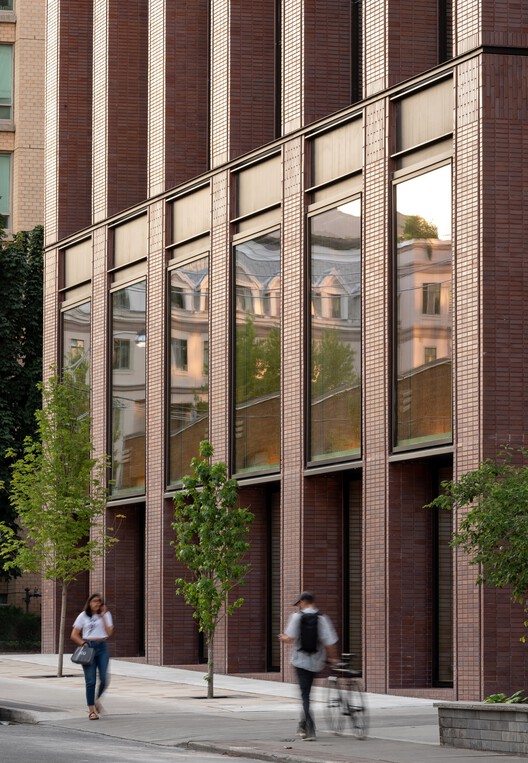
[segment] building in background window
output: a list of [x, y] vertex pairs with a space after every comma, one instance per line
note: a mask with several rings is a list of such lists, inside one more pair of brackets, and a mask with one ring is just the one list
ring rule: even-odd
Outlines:
[[145, 490], [145, 438], [146, 416], [145, 402], [146, 390], [146, 285], [144, 280], [116, 291], [112, 295], [112, 320], [111, 324], [113, 355], [111, 376], [112, 390], [112, 424], [111, 439], [113, 495], [139, 494]]
[[169, 471], [168, 480], [170, 484], [178, 484], [188, 471], [191, 458], [197, 454], [200, 441], [206, 439], [208, 434], [209, 394], [209, 373], [208, 362], [209, 332], [208, 297], [209, 284], [208, 257], [203, 256], [170, 271], [170, 305], [169, 320], [170, 342], [170, 395], [169, 410], [170, 422], [169, 445]]
[[357, 199], [309, 217], [310, 264], [311, 282], [310, 407], [308, 461], [356, 457], [360, 456], [361, 408], [361, 255], [360, 242], [361, 220], [361, 202]]
[[280, 367], [281, 363], [280, 340], [280, 291], [281, 287], [280, 258], [280, 232], [274, 231], [239, 244], [235, 248], [236, 285], [235, 350], [235, 419], [234, 470], [239, 473], [266, 471], [277, 471], [280, 467]]
[[452, 430], [452, 306], [451, 293], [452, 271], [451, 218], [451, 165], [445, 165], [396, 184], [397, 241], [396, 245], [397, 295], [397, 377], [396, 446], [402, 448], [429, 445], [435, 442], [450, 442]]

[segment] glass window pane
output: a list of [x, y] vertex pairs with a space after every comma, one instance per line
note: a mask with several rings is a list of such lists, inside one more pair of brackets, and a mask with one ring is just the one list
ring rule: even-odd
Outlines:
[[145, 401], [146, 389], [145, 385], [146, 331], [146, 283], [143, 281], [112, 293], [112, 411], [111, 426], [113, 495], [143, 493], [145, 484]]
[[0, 119], [12, 119], [12, 45], [0, 44]]
[[280, 305], [281, 301], [280, 264], [280, 233], [276, 231], [257, 237], [235, 247], [236, 279], [235, 378], [235, 461], [234, 468], [236, 472], [277, 471], [280, 467]]
[[10, 195], [11, 169], [10, 154], [0, 154], [0, 214], [2, 218], [1, 222], [5, 228], [10, 228]]
[[83, 382], [89, 385], [90, 377], [90, 349], [91, 327], [91, 304], [89, 301], [63, 312], [62, 317], [63, 369], [68, 371], [77, 373], [81, 375]]
[[0, 10], [13, 10], [13, 0], [0, 0]]
[[170, 276], [170, 427], [169, 454], [169, 483], [178, 483], [189, 470], [191, 459], [198, 454], [200, 441], [208, 438], [208, 342], [208, 257], [204, 257], [171, 271]]
[[313, 461], [351, 456], [360, 457], [361, 425], [361, 251], [360, 243], [361, 205], [358, 199], [309, 218], [311, 269], [311, 374], [309, 460]]
[[451, 291], [452, 269], [451, 220], [451, 166], [445, 166], [396, 185], [397, 269], [397, 382], [396, 445], [401, 447], [450, 441], [452, 436], [452, 388], [451, 371], [452, 349], [452, 314]]

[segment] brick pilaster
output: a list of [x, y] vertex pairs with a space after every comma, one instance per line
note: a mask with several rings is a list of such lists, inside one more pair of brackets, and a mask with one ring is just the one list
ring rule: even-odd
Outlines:
[[[45, 243], [50, 244], [56, 241], [58, 237], [58, 183], [57, 160], [59, 132], [59, 110], [58, 87], [59, 69], [58, 65], [59, 55], [59, 34], [60, 0], [49, 0], [47, 5], [46, 26], [46, 66], [45, 89], [45, 119], [46, 141], [44, 158], [45, 168], [45, 183], [44, 187], [46, 200], [44, 224]], [[52, 296], [55, 300], [55, 291]]]
[[163, 229], [164, 225], [164, 201], [158, 201], [149, 208], [149, 247], [147, 289], [147, 333], [146, 419], [149, 423], [146, 432], [146, 525], [145, 565], [146, 617], [145, 647], [148, 661], [154, 664], [162, 664], [163, 646], [163, 611], [164, 606], [163, 573], [163, 555], [164, 545], [170, 543], [164, 532], [165, 449], [166, 395], [164, 351], [166, 344], [166, 318], [165, 257]]
[[229, 80], [230, 58], [229, 33], [230, 17], [230, 0], [212, 0], [210, 5], [211, 25], [211, 41], [210, 45], [211, 65], [210, 124], [210, 155], [211, 167], [217, 167], [229, 160]]
[[166, 65], [167, 61], [166, 34], [166, 24], [167, 4], [166, 0], [149, 0], [148, 47], [148, 65], [149, 69], [148, 88], [148, 197], [153, 196], [165, 190], [166, 122]]
[[[109, 448], [107, 434], [108, 410], [108, 399], [107, 395], [109, 374], [108, 361], [108, 290], [107, 267], [107, 231], [106, 226], [102, 226], [93, 232], [92, 245], [93, 249], [92, 292], [92, 326], [97, 327], [97, 341], [91, 341], [91, 369], [92, 391], [91, 404], [93, 415], [93, 429], [92, 433], [95, 457], [100, 457], [108, 452]], [[90, 590], [104, 591], [105, 581], [105, 560], [100, 558], [95, 561], [95, 566], [90, 579]]]
[[93, 7], [93, 98], [92, 121], [92, 214], [93, 222], [102, 221], [107, 215], [107, 167], [108, 145], [107, 123], [109, 110], [108, 93], [108, 4], [110, 0], [94, 0]]
[[[304, 356], [303, 352], [305, 324], [304, 293], [304, 227], [303, 162], [304, 144], [302, 138], [296, 138], [283, 146], [283, 196], [281, 262], [282, 317], [281, 336], [282, 340], [281, 409], [281, 587], [282, 628], [292, 610], [291, 605], [301, 589], [307, 572], [304, 568], [305, 558], [303, 552], [304, 528], [304, 479], [303, 475], [304, 459]], [[290, 649], [283, 649], [283, 673], [287, 679], [292, 680], [291, 669], [285, 657]]]
[[[229, 451], [230, 413], [230, 384], [229, 361], [231, 349], [230, 314], [229, 306], [231, 298], [230, 251], [229, 219], [230, 213], [230, 172], [224, 171], [215, 175], [212, 180], [212, 210], [210, 264], [210, 355], [209, 372], [210, 406], [209, 412], [210, 432], [210, 439], [215, 451], [215, 459], [230, 463]], [[225, 620], [220, 623], [215, 635], [214, 657], [218, 672], [227, 672], [227, 625]]]
[[364, 661], [366, 684], [369, 691], [384, 692], [388, 689], [387, 630], [388, 593], [387, 572], [388, 473], [387, 456], [390, 440], [388, 413], [390, 409], [389, 362], [390, 343], [389, 312], [389, 258], [386, 253], [391, 251], [388, 225], [387, 101], [380, 100], [365, 109], [365, 162], [363, 219], [365, 223], [362, 253], [364, 287], [363, 314], [363, 335], [366, 339], [363, 348], [364, 379], [368, 381], [363, 386], [363, 497], [364, 513], [365, 657]]

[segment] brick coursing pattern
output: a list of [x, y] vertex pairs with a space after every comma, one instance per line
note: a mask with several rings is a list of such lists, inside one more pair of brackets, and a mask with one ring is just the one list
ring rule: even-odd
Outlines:
[[517, 705], [491, 705], [482, 703], [438, 704], [440, 740], [441, 745], [459, 748], [524, 756], [528, 754], [528, 744], [526, 732], [528, 717], [528, 708]]

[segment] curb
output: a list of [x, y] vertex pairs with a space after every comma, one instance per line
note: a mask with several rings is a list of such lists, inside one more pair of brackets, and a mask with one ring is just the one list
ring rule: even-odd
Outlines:
[[37, 718], [37, 714], [30, 711], [2, 706], [0, 706], [0, 721], [7, 721], [34, 725], [39, 723], [41, 719]]
[[210, 742], [188, 741], [177, 746], [181, 748], [203, 752], [209, 752], [232, 757], [241, 757], [277, 763], [327, 763], [331, 761], [335, 763], [364, 763], [368, 760], [364, 756], [336, 755], [334, 751], [329, 758], [328, 753], [314, 750], [314, 754], [306, 757], [303, 753], [297, 754], [291, 754], [284, 752], [261, 750], [255, 747], [238, 745], [237, 746], [223, 745]]
[[296, 755], [284, 754], [276, 752], [259, 750], [249, 746], [231, 746], [221, 745], [213, 743], [188, 741], [186, 744], [180, 746], [191, 750], [216, 753], [226, 755], [233, 757], [247, 757], [258, 760], [286, 763], [315, 763], [313, 757], [307, 758], [300, 755]]
[[46, 721], [61, 720], [70, 716], [59, 709], [49, 709], [38, 711], [24, 707], [22, 703], [18, 706], [17, 703], [6, 703], [5, 700], [3, 704], [0, 703], [0, 721], [6, 721], [15, 723], [35, 725]]

